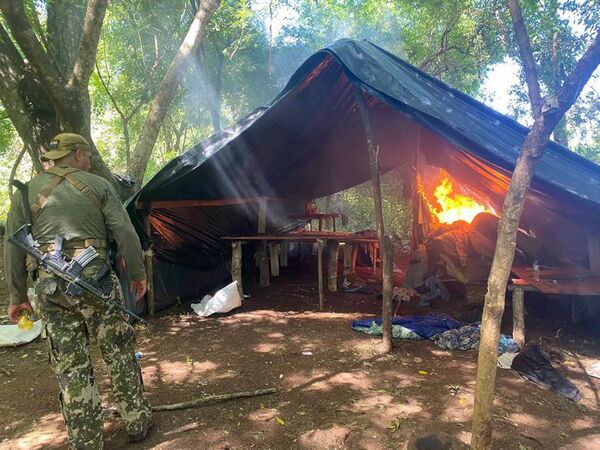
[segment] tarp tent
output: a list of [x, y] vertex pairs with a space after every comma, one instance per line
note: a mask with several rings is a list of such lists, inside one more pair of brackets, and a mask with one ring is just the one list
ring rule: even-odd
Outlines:
[[[268, 198], [272, 231], [290, 226], [289, 211], [298, 211], [305, 199], [325, 196], [367, 181], [370, 177], [364, 130], [353, 92], [354, 86], [360, 86], [365, 92], [379, 152], [382, 172], [402, 166], [410, 179], [422, 174], [420, 167], [442, 167], [472, 194], [483, 197], [499, 212], [511, 173], [528, 129], [369, 42], [343, 39], [316, 53], [303, 63], [291, 78], [284, 90], [268, 105], [253, 112], [228, 129], [195, 146], [169, 163], [140, 190], [128, 205], [128, 210], [143, 240], [149, 242], [143, 226], [144, 215], [149, 213], [155, 265], [155, 294], [158, 308], [199, 297], [208, 289], [229, 279], [230, 244], [220, 240], [220, 236], [256, 232], [258, 198]], [[537, 167], [521, 225], [553, 240], [553, 245], [575, 257], [587, 258], [586, 226], [597, 224], [600, 217], [600, 166], [551, 141]]]

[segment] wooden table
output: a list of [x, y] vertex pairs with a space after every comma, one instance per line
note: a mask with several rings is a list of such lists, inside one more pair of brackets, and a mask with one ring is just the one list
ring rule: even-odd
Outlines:
[[[253, 241], [273, 243], [270, 248], [271, 264], [269, 272], [269, 262], [265, 254], [259, 256], [259, 266], [261, 285], [266, 286], [270, 284], [269, 273], [273, 276], [279, 276], [279, 266], [287, 267], [287, 245], [288, 241], [305, 242], [316, 242], [318, 251], [318, 276], [319, 308], [323, 309], [324, 301], [322, 274], [323, 261], [322, 256], [324, 247], [327, 245], [329, 252], [328, 277], [328, 287], [330, 291], [337, 291], [337, 279], [339, 250], [340, 244], [344, 244], [344, 272], [353, 270], [356, 253], [353, 248], [355, 244], [368, 244], [375, 247], [380, 244], [376, 237], [358, 235], [340, 232], [293, 232], [287, 233], [225, 236], [221, 238], [232, 242], [232, 279], [237, 282], [242, 292], [242, 242]], [[281, 243], [285, 244], [280, 248]]]
[[[583, 268], [540, 268], [539, 277], [535, 277], [531, 267], [514, 266], [511, 270], [516, 276], [508, 287], [513, 293], [513, 337], [521, 347], [525, 344], [524, 303], [524, 292], [535, 292], [552, 295], [600, 296], [600, 274]], [[572, 319], [575, 319], [575, 306], [572, 302]]]
[[306, 220], [310, 222], [313, 220], [318, 220], [318, 231], [322, 231], [322, 224], [323, 220], [327, 219], [331, 219], [333, 227], [333, 232], [336, 232], [336, 218], [340, 217], [340, 213], [320, 213], [308, 214], [295, 214], [290, 217], [301, 220]]

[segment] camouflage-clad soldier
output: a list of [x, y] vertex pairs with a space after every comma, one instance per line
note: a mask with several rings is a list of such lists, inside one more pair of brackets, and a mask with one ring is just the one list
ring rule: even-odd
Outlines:
[[[102, 448], [103, 413], [89, 354], [88, 337], [94, 335], [110, 374], [114, 394], [121, 415], [127, 423], [127, 431], [133, 441], [144, 440], [152, 424], [151, 409], [143, 391], [141, 372], [134, 354], [134, 330], [117, 310], [109, 311], [88, 296], [70, 298], [61, 293], [61, 283], [51, 275], [39, 270], [21, 249], [6, 242], [5, 247], [5, 262], [10, 296], [9, 317], [14, 323], [23, 311], [33, 311], [27, 296], [27, 275], [29, 271], [37, 295], [36, 308], [46, 327], [50, 362], [59, 379], [61, 408], [67, 425], [70, 445], [76, 448]], [[30, 181], [28, 197], [33, 219], [32, 233], [44, 252], [53, 251], [56, 234], [64, 237], [63, 252], [72, 258], [91, 244], [100, 254], [83, 272], [83, 277], [94, 277], [105, 262], [109, 239], [115, 239], [132, 279], [130, 288], [138, 301], [146, 292], [146, 282], [139, 239], [114, 189], [108, 181], [90, 173], [90, 153], [87, 141], [77, 134], [61, 133], [53, 141], [43, 158], [54, 161], [54, 166]], [[7, 237], [27, 221], [21, 196], [17, 193], [8, 216], [6, 233]], [[122, 302], [122, 292], [115, 273], [111, 271], [112, 298]]]

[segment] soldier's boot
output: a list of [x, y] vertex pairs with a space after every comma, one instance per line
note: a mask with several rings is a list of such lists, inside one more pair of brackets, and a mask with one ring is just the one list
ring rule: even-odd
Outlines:
[[146, 438], [154, 424], [153, 419], [150, 417], [141, 427], [140, 431], [131, 433], [129, 431], [129, 427], [128, 425], [129, 442], [141, 442], [146, 439]]

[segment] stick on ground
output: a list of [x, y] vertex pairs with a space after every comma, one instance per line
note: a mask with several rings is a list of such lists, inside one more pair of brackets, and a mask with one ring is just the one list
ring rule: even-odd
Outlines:
[[270, 388], [268, 389], [249, 391], [245, 391], [208, 396], [184, 402], [167, 405], [160, 405], [151, 407], [153, 412], [177, 410], [184, 409], [193, 408], [226, 401], [239, 398], [252, 397], [277, 393], [277, 388]]

